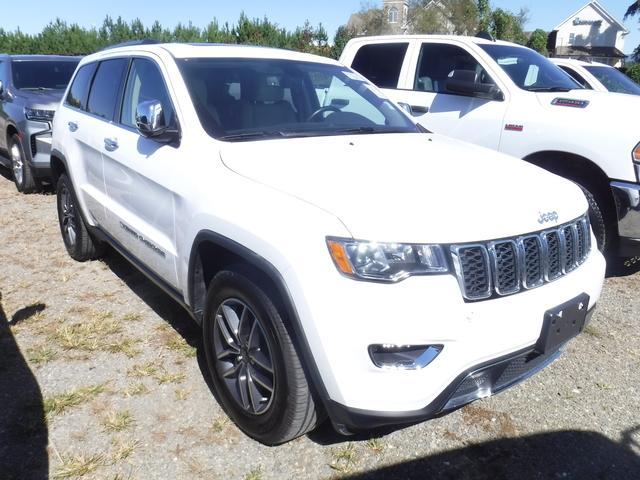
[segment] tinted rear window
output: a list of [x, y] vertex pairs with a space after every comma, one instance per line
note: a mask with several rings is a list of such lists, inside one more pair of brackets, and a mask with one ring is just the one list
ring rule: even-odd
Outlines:
[[74, 79], [66, 99], [65, 103], [73, 107], [85, 110], [87, 105], [87, 98], [91, 81], [97, 67], [97, 63], [90, 63], [92, 64], [83, 65], [78, 71]]
[[88, 100], [87, 111], [91, 113], [107, 119], [112, 120], [114, 116], [119, 93], [121, 87], [123, 82], [124, 73], [128, 63], [128, 59], [114, 59], [101, 62], [96, 73], [91, 89]]
[[361, 47], [358, 51], [352, 63], [352, 68], [360, 73], [379, 87], [384, 88], [397, 88], [401, 69], [405, 56], [408, 47], [408, 43], [394, 43], [390, 44], [372, 44]]
[[14, 60], [12, 63], [12, 74], [14, 86], [19, 89], [65, 89], [67, 86], [80, 60], [59, 61], [49, 60]]

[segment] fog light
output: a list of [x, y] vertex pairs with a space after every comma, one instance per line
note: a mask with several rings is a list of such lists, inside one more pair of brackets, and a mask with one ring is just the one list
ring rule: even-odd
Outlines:
[[439, 355], [443, 349], [443, 345], [404, 345], [382, 344], [369, 345], [369, 353], [373, 362], [377, 367], [384, 368], [391, 368], [413, 370], [423, 368], [433, 361]]

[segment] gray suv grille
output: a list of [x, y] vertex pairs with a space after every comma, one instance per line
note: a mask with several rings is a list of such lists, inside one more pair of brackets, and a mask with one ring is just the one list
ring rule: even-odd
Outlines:
[[591, 249], [589, 220], [586, 215], [574, 221], [560, 226], [556, 228], [518, 237], [474, 244], [450, 246], [456, 273], [464, 298], [473, 301], [487, 299], [495, 295], [503, 296], [534, 288], [561, 277], [574, 270], [586, 260]]

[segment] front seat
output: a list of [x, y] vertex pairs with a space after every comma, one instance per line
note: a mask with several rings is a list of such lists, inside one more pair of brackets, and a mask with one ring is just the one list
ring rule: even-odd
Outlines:
[[269, 85], [260, 85], [255, 88], [253, 98], [249, 100], [243, 109], [243, 126], [246, 128], [257, 128], [268, 127], [280, 124], [293, 123], [297, 121], [297, 116], [295, 111], [289, 102], [284, 100], [284, 88], [279, 86]]

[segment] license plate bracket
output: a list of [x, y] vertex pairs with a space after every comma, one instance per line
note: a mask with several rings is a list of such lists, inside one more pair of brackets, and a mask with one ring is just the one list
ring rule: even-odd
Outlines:
[[542, 330], [535, 349], [540, 353], [544, 354], [558, 350], [566, 342], [580, 333], [584, 327], [588, 309], [589, 301], [590, 296], [584, 293], [564, 303], [545, 312]]

